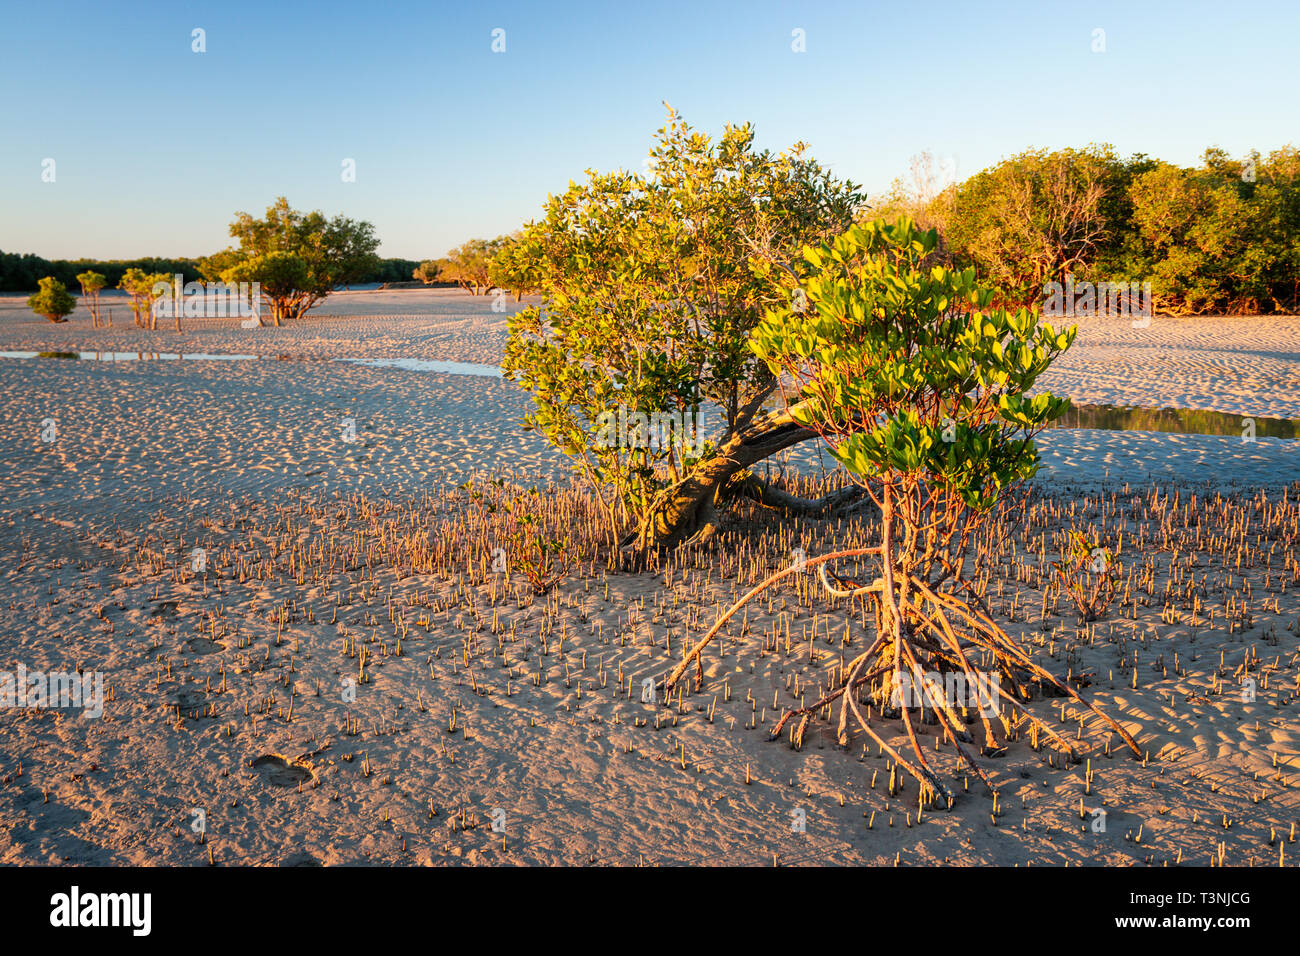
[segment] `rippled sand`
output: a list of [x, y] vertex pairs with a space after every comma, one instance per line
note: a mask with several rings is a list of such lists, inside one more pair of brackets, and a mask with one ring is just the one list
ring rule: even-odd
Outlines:
[[506, 316], [520, 307], [511, 297], [497, 305], [507, 312], [493, 312], [494, 299], [445, 289], [336, 293], [292, 325], [242, 329], [239, 319], [182, 319], [182, 332], [176, 333], [172, 320], [159, 319], [160, 329], [150, 331], [134, 327], [124, 297], [112, 301], [114, 324], [110, 329], [91, 329], [89, 314], [81, 307], [63, 324], [52, 324], [31, 314], [24, 297], [0, 294], [0, 342], [5, 350], [236, 353], [322, 358], [348, 357], [437, 359], [496, 364], [506, 337]]
[[[1232, 865], [1275, 859], [1268, 832], [1300, 814], [1290, 783], [1275, 784], [1270, 754], [1295, 755], [1300, 728], [1278, 688], [1293, 684], [1298, 616], [1291, 590], [1273, 612], [1269, 588], [1259, 581], [1245, 638], [1161, 621], [1158, 601], [1136, 621], [1110, 619], [1100, 626], [1142, 650], [1143, 686], [1107, 676], [1111, 652], [1086, 651], [1096, 693], [1169, 762], [1096, 761], [1112, 816], [1104, 839], [1086, 832], [1074, 812], [1082, 771], [1049, 769], [1022, 747], [995, 765], [1009, 792], [1034, 808], [1034, 827], [990, 826], [988, 796], [974, 794], [915, 830], [898, 800], [888, 813], [868, 781], [885, 763], [818, 739], [799, 754], [742, 728], [750, 690], [765, 704], [788, 672], [753, 675], [734, 654], [736, 694], [713, 723], [633, 729], [645, 707], [568, 685], [566, 666], [593, 679], [599, 660], [627, 680], [654, 674], [672, 657], [656, 618], [672, 597], [671, 652], [708, 621], [728, 592], [715, 579], [667, 588], [653, 575], [622, 574], [568, 582], [557, 594], [555, 620], [567, 636], [542, 686], [464, 670], [460, 644], [470, 633], [491, 644], [491, 611], [467, 611], [463, 586], [426, 575], [368, 574], [364, 562], [338, 580], [350, 599], [330, 626], [319, 589], [229, 573], [211, 588], [173, 569], [198, 536], [216, 535], [264, 555], [297, 504], [288, 489], [401, 501], [441, 492], [473, 473], [512, 469], [525, 481], [565, 475], [564, 458], [516, 425], [530, 402], [500, 379], [330, 362], [337, 357], [497, 363], [506, 325], [487, 297], [419, 291], [342, 294], [291, 327], [242, 330], [228, 319], [148, 332], [125, 325], [94, 331], [81, 313], [57, 327], [27, 314], [20, 297], [0, 297], [0, 350], [261, 354], [256, 362], [0, 360], [0, 546], [11, 559], [0, 571], [0, 666], [101, 669], [116, 694], [101, 722], [49, 711], [0, 711], [0, 863], [207, 863], [210, 846], [218, 863], [675, 862], [815, 862], [903, 864], [1059, 862], [1127, 865], [1180, 846], [1200, 865], [1223, 839]], [[1149, 329], [1092, 321], [1045, 385], [1081, 401], [1201, 408], [1245, 415], [1300, 416], [1300, 318], [1155, 320]], [[1271, 486], [1300, 478], [1296, 442], [1188, 435], [1059, 430], [1043, 435], [1043, 484], [1075, 501], [1098, 483]], [[428, 627], [415, 626], [402, 655], [380, 657], [364, 693], [346, 708], [338, 698], [347, 641], [395, 637], [384, 611], [388, 590], [433, 600]], [[1242, 707], [1232, 695], [1197, 697], [1221, 650], [1234, 662], [1247, 644], [1280, 661], [1268, 700]], [[502, 611], [539, 645], [538, 607]], [[226, 614], [233, 633], [216, 644], [200, 634], [209, 614]], [[200, 846], [190, 829], [194, 807], [207, 808], [211, 840]], [[496, 806], [507, 808], [508, 853], [487, 823]], [[790, 807], [808, 810], [809, 835], [791, 834]], [[268, 613], [288, 601], [297, 609], [280, 634]], [[793, 603], [796, 635], [819, 613]], [[456, 827], [463, 807], [480, 823], [468, 835]], [[1053, 670], [1064, 666], [1042, 646], [1033, 652]], [[56, 440], [41, 440], [44, 420], [55, 421]], [[149, 568], [146, 554], [166, 555], [165, 569]], [[221, 717], [189, 716], [211, 702]], [[1040, 637], [1022, 615], [1016, 633]], [[868, 832], [863, 806], [880, 810]], [[1158, 681], [1157, 654], [1173, 671]]]
[[1092, 318], [1076, 320], [1081, 329], [1076, 342], [1040, 382], [1043, 387], [1083, 403], [1189, 408], [1273, 417], [1300, 418], [1300, 316], [1170, 318], [1155, 316], [1147, 328], [1133, 328], [1129, 319]]
[[[199, 430], [185, 441], [197, 469], [220, 468], [232, 488], [247, 446], [263, 474], [246, 476], [250, 488], [266, 488], [278, 460], [280, 480], [304, 476], [298, 464], [314, 455], [324, 482], [370, 479], [351, 459], [335, 461], [327, 454], [331, 421], [350, 407], [341, 386], [347, 382], [363, 420], [372, 408], [385, 416], [387, 432], [370, 434], [372, 468], [403, 489], [439, 471], [513, 464], [525, 471], [563, 475], [564, 467], [543, 441], [509, 427], [530, 409], [526, 397], [474, 378], [380, 369], [362, 372], [283, 361], [272, 373], [237, 362], [219, 368], [97, 370], [88, 376], [96, 396], [76, 395], [82, 371], [0, 360], [0, 381], [13, 380], [2, 392], [5, 439], [21, 442], [42, 418], [65, 401], [70, 422], [95, 419], [94, 407], [114, 410], [101, 418], [130, 435], [148, 420], [162, 457], [176, 422], [125, 412], [127, 408], [183, 407], [187, 376], [206, 416], [183, 421]], [[447, 290], [340, 292], [291, 327], [243, 329], [233, 320], [186, 320], [183, 332], [137, 330], [120, 317], [112, 330], [93, 330], [81, 310], [66, 324], [53, 325], [31, 315], [20, 296], [0, 296], [0, 345], [6, 350], [257, 354], [294, 360], [356, 358], [497, 364], [506, 336], [506, 319], [519, 305]], [[1300, 316], [1177, 319], [1157, 316], [1148, 328], [1133, 328], [1130, 319], [1081, 319], [1076, 343], [1039, 384], [1079, 402], [1211, 410], [1247, 416], [1300, 418]], [[1072, 429], [1043, 435], [1044, 481], [1223, 481], [1238, 485], [1285, 483], [1300, 474], [1293, 442]], [[98, 432], [82, 437], [107, 453], [97, 475], [108, 475], [115, 455]], [[791, 454], [798, 460], [816, 459], [807, 447]], [[142, 388], [150, 397], [143, 404], [128, 392]], [[168, 465], [183, 470], [184, 455]]]

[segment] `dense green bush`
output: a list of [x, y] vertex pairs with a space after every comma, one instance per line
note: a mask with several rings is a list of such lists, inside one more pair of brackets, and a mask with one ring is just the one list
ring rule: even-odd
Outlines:
[[39, 291], [29, 297], [27, 304], [35, 313], [42, 316], [52, 322], [59, 323], [66, 321], [66, 316], [72, 313], [76, 306], [75, 299], [67, 291], [64, 285], [53, 277], [45, 277], [39, 280]]
[[275, 326], [287, 319], [297, 319], [339, 287], [356, 284], [375, 271], [381, 263], [375, 252], [379, 245], [372, 223], [353, 220], [339, 214], [329, 219], [321, 211], [304, 212], [293, 209], [282, 195], [267, 210], [262, 219], [240, 211], [230, 226], [230, 235], [240, 243], [201, 260], [200, 269], [209, 281], [259, 283]]
[[1296, 310], [1300, 298], [1300, 153], [1289, 147], [1262, 159], [1254, 157], [1241, 164], [1217, 150], [1207, 151], [1203, 165], [1192, 171], [1163, 163], [1135, 179], [1130, 191], [1134, 206], [1133, 226], [1140, 241], [1133, 246], [1140, 251], [1127, 268], [1151, 278], [1156, 303], [1176, 313], [1234, 312], [1251, 313]]
[[87, 259], [49, 261], [36, 255], [0, 252], [0, 292], [28, 292], [37, 289], [40, 277], [51, 276], [67, 287], [76, 287], [79, 283], [77, 277], [80, 272], [92, 271], [103, 275], [109, 288], [116, 287], [128, 270], [133, 268], [145, 272], [172, 275], [181, 272], [186, 282], [201, 279], [197, 260], [185, 259], [151, 258], [106, 261]]
[[[91, 271], [104, 275], [107, 288], [116, 288], [127, 271], [133, 268], [149, 273], [182, 274], [184, 282], [203, 281], [202, 260], [188, 259], [149, 258], [127, 260], [102, 260], [86, 259], [50, 261], [32, 254], [6, 253], [0, 250], [0, 292], [29, 292], [37, 289], [40, 277], [51, 276], [70, 288], [78, 283], [77, 274]], [[400, 258], [381, 259], [376, 267], [362, 274], [353, 284], [359, 284], [409, 281], [413, 270], [419, 265], [418, 261]]]
[[875, 203], [871, 215], [893, 222], [907, 216], [941, 232], [936, 256], [948, 265], [975, 266], [1010, 302], [1031, 303], [1042, 300], [1044, 283], [1072, 276], [1096, 282], [1150, 281], [1156, 307], [1175, 314], [1281, 312], [1300, 310], [1300, 152], [1288, 145], [1264, 157], [1235, 160], [1219, 149], [1208, 149], [1197, 169], [1185, 169], [1138, 154], [1124, 160], [1107, 145], [1078, 149], [1026, 151], [937, 192], [924, 188], [930, 178], [915, 175], [910, 187], [898, 181], [891, 192]]
[[411, 282], [413, 271], [421, 264], [415, 260], [400, 258], [387, 258], [380, 260], [376, 268], [363, 274], [355, 284]]
[[[840, 181], [808, 156], [802, 143], [781, 154], [755, 149], [752, 126], [727, 126], [716, 140], [698, 132], [672, 111], [651, 148], [647, 174], [589, 172], [588, 180], [549, 197], [541, 217], [525, 226], [517, 252], [534, 267], [520, 282], [540, 291], [542, 301], [511, 316], [502, 369], [536, 402], [525, 422], [571, 458], [577, 470], [601, 489], [611, 539], [632, 552], [673, 547], [685, 540], [703, 541], [718, 530], [715, 507], [741, 485], [764, 494], [750, 467], [813, 435], [783, 412], [766, 413], [764, 403], [778, 383], [748, 347], [749, 335], [769, 307], [789, 301], [797, 291], [786, 267], [806, 244], [818, 243], [846, 229], [861, 199], [854, 184]], [[718, 419], [696, 415], [702, 404], [719, 408]]]

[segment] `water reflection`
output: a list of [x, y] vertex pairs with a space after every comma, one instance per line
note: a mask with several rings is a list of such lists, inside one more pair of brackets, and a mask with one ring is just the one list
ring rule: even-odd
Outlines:
[[35, 352], [31, 351], [0, 351], [0, 358], [29, 359], [37, 358], [111, 362], [140, 361], [216, 360], [220, 361], [237, 360], [253, 360], [260, 357], [252, 354], [177, 353], [84, 351], [80, 352], [58, 351]]
[[1253, 436], [1292, 439], [1300, 437], [1300, 420], [1232, 414], [1214, 411], [1123, 406], [1104, 404], [1073, 404], [1070, 409], [1052, 427], [1131, 431], [1148, 431], [1241, 437], [1250, 434], [1253, 421]]
[[488, 377], [501, 377], [503, 373], [499, 366], [451, 361], [412, 359], [342, 359], [346, 363], [378, 368], [397, 368], [414, 371], [427, 371], [451, 374], [457, 374]]

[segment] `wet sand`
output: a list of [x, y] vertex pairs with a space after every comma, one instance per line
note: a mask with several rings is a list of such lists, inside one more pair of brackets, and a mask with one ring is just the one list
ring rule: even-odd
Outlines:
[[[1107, 616], [1082, 638], [1067, 607], [1023, 581], [1000, 596], [1017, 634], [1048, 669], [1089, 673], [1090, 692], [1152, 753], [1146, 767], [1117, 753], [1091, 755], [1098, 779], [1085, 795], [1084, 765], [1064, 767], [1022, 743], [988, 762], [1005, 811], [994, 821], [991, 797], [974, 783], [951, 811], [916, 816], [915, 784], [888, 796], [886, 762], [858, 739], [845, 751], [823, 724], [799, 752], [767, 737], [776, 698], [787, 706], [838, 661], [852, 616], [804, 587], [782, 590], [710, 660], [709, 690], [670, 707], [640, 701], [641, 680], [661, 675], [746, 585], [736, 568], [782, 566], [795, 539], [814, 549], [855, 530], [803, 524], [695, 557], [674, 579], [581, 566], [545, 598], [473, 569], [484, 560], [482, 530], [470, 534], [468, 476], [511, 471], [523, 484], [565, 480], [563, 457], [515, 426], [530, 403], [501, 379], [340, 363], [341, 358], [497, 363], [506, 325], [489, 298], [421, 291], [338, 294], [300, 324], [248, 330], [220, 321], [190, 323], [186, 330], [91, 329], [83, 314], [57, 327], [28, 314], [20, 298], [0, 297], [0, 350], [258, 354], [249, 362], [0, 360], [0, 540], [9, 559], [0, 576], [1, 668], [103, 671], [110, 696], [101, 719], [51, 709], [0, 709], [0, 863], [383, 863], [715, 863], [978, 864], [1205, 864], [1222, 842], [1227, 865], [1274, 863], [1300, 810], [1292, 777], [1298, 771], [1296, 535], [1254, 539], [1255, 568], [1204, 540], [1193, 571], [1187, 549], [1152, 548], [1155, 597]], [[1082, 401], [1300, 418], [1300, 318], [1090, 323], [1045, 386]], [[1155, 482], [1182, 495], [1235, 488], [1241, 515], [1256, 515], [1300, 475], [1299, 441], [1062, 429], [1043, 436], [1039, 491], [1084, 516]], [[424, 571], [382, 556], [420, 531], [439, 536], [444, 571]], [[1157, 596], [1188, 575], [1206, 577], [1204, 604], [1226, 609], [1216, 616]], [[1244, 702], [1234, 673], [1254, 656], [1258, 698]], [[1107, 808], [1106, 833], [1091, 831], [1091, 809]], [[1137, 656], [1138, 687], [1116, 662]], [[193, 832], [194, 809], [205, 811], [205, 840]], [[763, 635], [777, 632], [781, 649], [764, 654]], [[203, 574], [190, 563], [196, 546], [208, 555]], [[55, 420], [56, 440], [42, 441], [44, 420]]]

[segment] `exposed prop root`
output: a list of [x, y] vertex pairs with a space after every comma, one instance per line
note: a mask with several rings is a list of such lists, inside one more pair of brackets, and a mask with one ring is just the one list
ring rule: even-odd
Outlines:
[[[971, 701], [951, 701], [932, 676], [936, 664], [945, 672], [961, 674], [968, 692], [974, 687], [976, 708], [983, 726], [985, 755], [1003, 752], [1007, 741], [1026, 724], [1042, 732], [1048, 742], [1068, 760], [1078, 759], [1075, 748], [1026, 706], [1030, 683], [1050, 686], [1076, 702], [1115, 731], [1137, 757], [1142, 750], [1123, 727], [1064, 682], [1037, 664], [992, 618], [966, 582], [952, 581], [955, 588], [971, 590], [972, 604], [895, 568], [885, 567], [881, 576], [868, 584], [841, 581], [828, 573], [828, 564], [836, 559], [883, 553], [880, 547], [836, 551], [778, 571], [758, 584], [723, 614], [703, 637], [690, 648], [663, 683], [666, 692], [676, 685], [693, 661], [696, 669], [695, 689], [703, 687], [702, 654], [729, 620], [758, 594], [789, 576], [815, 567], [828, 595], [839, 598], [868, 596], [875, 605], [878, 635], [872, 645], [842, 668], [839, 684], [814, 703], [785, 711], [770, 734], [775, 739], [793, 721], [792, 744], [801, 745], [806, 728], [819, 713], [840, 702], [837, 740], [847, 746], [850, 719], [921, 785], [923, 799], [934, 794], [951, 806], [955, 798], [931, 767], [918, 738], [910, 711], [928, 706], [947, 739], [951, 740], [962, 763], [992, 791], [992, 782], [963, 743], [971, 739], [957, 706], [966, 707]], [[883, 715], [887, 706], [896, 706], [914, 757], [903, 756], [877, 733], [858, 705], [864, 687]], [[993, 670], [980, 676], [970, 652], [977, 651], [991, 662]], [[1003, 731], [1001, 744], [989, 717], [997, 717]], [[922, 652], [931, 671], [922, 666]]]
[[754, 597], [772, 585], [793, 574], [801, 573], [811, 567], [832, 560], [881, 552], [879, 547], [838, 551], [816, 558], [808, 559], [801, 564], [792, 565], [773, 574], [750, 590], [719, 619], [700, 641], [687, 652], [665, 681], [664, 687], [665, 691], [674, 687], [692, 660], [696, 662], [696, 691], [703, 685], [703, 670], [701, 654], [728, 621]]

